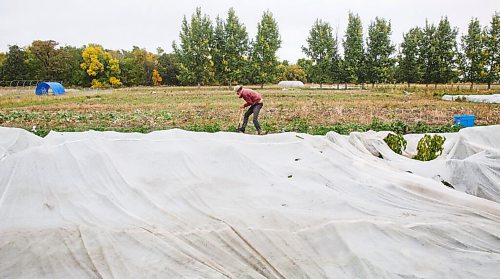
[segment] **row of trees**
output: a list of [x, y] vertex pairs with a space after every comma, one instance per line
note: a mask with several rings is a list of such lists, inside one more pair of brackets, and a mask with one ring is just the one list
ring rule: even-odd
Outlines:
[[217, 16], [214, 27], [208, 15], [203, 15], [199, 7], [189, 21], [184, 17], [180, 34], [180, 43], [173, 42], [174, 53], [178, 59], [180, 71], [178, 78], [182, 83], [191, 84], [226, 84], [230, 86], [234, 83], [251, 83], [264, 85], [266, 83], [273, 82], [278, 78], [279, 64], [276, 54], [281, 44], [281, 40], [277, 23], [271, 12], [265, 11], [257, 27], [257, 33], [255, 39], [250, 41], [245, 27], [239, 20], [234, 10], [230, 9], [225, 20]]
[[[61, 81], [66, 85], [72, 86], [115, 87], [122, 86], [153, 85], [155, 81], [162, 80], [164, 84], [176, 85], [180, 84], [177, 78], [178, 70], [174, 54], [168, 54], [159, 48], [157, 55], [135, 46], [131, 51], [121, 50], [117, 51], [105, 50], [101, 45], [93, 44], [79, 48], [68, 46], [58, 48], [58, 43], [52, 40], [45, 41], [35, 40], [31, 45], [24, 48], [15, 45], [9, 47], [8, 53], [0, 55], [0, 80], [6, 81], [23, 80], [44, 80]], [[155, 69], [157, 75], [162, 74], [154, 78]], [[3, 82], [4, 86], [9, 84]]]
[[447, 18], [443, 17], [437, 26], [426, 22], [425, 27], [414, 27], [404, 34], [402, 43], [397, 54], [395, 45], [390, 42], [391, 23], [378, 17], [368, 26], [368, 36], [364, 44], [362, 25], [359, 16], [350, 13], [346, 34], [342, 41], [344, 52], [343, 58], [339, 53], [338, 38], [333, 36], [332, 29], [329, 23], [319, 20], [315, 22], [310, 31], [306, 46], [302, 48], [310, 61], [303, 59], [299, 60], [299, 65], [306, 69], [308, 80], [321, 84], [325, 82], [344, 83], [376, 83], [401, 82], [431, 84], [446, 83], [458, 81], [470, 82], [472, 87], [474, 82], [486, 82], [490, 88], [491, 83], [500, 81], [500, 13], [494, 13], [490, 25], [482, 29], [477, 19], [472, 19], [469, 24], [468, 32], [461, 37], [460, 49], [457, 44], [458, 28], [452, 28]]
[[263, 85], [281, 80], [298, 80], [319, 83], [346, 83], [370, 84], [399, 82], [433, 84], [463, 81], [472, 83], [485, 82], [489, 84], [499, 81], [500, 63], [500, 16], [498, 12], [493, 15], [490, 24], [483, 28], [477, 19], [471, 19], [467, 33], [457, 39], [459, 29], [451, 27], [447, 18], [443, 17], [437, 26], [426, 22], [424, 27], [414, 27], [404, 34], [402, 42], [398, 48], [391, 41], [391, 23], [383, 18], [376, 18], [370, 24], [365, 39], [360, 17], [350, 12], [346, 32], [342, 39], [335, 35], [329, 23], [319, 19], [312, 26], [305, 44], [302, 49], [307, 58], [299, 59], [296, 64], [290, 64], [286, 61], [279, 61], [276, 54], [281, 45], [278, 25], [271, 12], [264, 12], [258, 25], [256, 37], [250, 40], [245, 26], [240, 22], [233, 9], [229, 10], [225, 19], [217, 17], [214, 22], [198, 8], [190, 19], [183, 18], [178, 43], [173, 41], [173, 53], [166, 53], [159, 47], [156, 54], [135, 46], [132, 50], [105, 50], [101, 45], [93, 44], [79, 48], [69, 46], [61, 47], [54, 41], [34, 41], [28, 47], [10, 46], [8, 53], [0, 53], [0, 80], [52, 80], [63, 81], [65, 85], [108, 87], [147, 85], [206, 85], [210, 84], [229, 85], [239, 83]]
[[490, 24], [483, 29], [477, 19], [473, 18], [468, 25], [468, 32], [460, 37], [460, 47], [457, 46], [458, 29], [451, 27], [447, 19], [443, 18], [437, 27], [427, 22], [423, 28], [415, 27], [404, 35], [399, 56], [399, 78], [409, 83], [446, 83], [459, 80], [471, 83], [471, 89], [475, 82], [487, 82], [490, 89], [491, 83], [500, 81], [500, 13], [495, 13], [492, 17]]

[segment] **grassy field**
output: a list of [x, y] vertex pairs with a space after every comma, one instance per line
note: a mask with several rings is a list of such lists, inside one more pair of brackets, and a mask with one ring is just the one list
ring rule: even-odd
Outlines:
[[[108, 130], [127, 132], [146, 132], [157, 130], [175, 128], [198, 131], [235, 131], [238, 124], [239, 106], [244, 102], [226, 87], [144, 87], [112, 90], [90, 91], [71, 90], [63, 96], [36, 96], [32, 89], [0, 89], [0, 126], [24, 128], [44, 137], [50, 130], [63, 131]], [[444, 94], [500, 94], [498, 85], [491, 90], [469, 90], [467, 86], [419, 86], [408, 89], [403, 86], [388, 85], [375, 87], [367, 86], [367, 90], [302, 89], [284, 91], [277, 87], [254, 88], [264, 96], [264, 105], [260, 119], [263, 128], [272, 133], [284, 131], [304, 132], [314, 134], [324, 134], [331, 130], [346, 134], [352, 131], [381, 130], [402, 131], [404, 127], [410, 133], [457, 131], [453, 126], [453, 115], [475, 114], [477, 125], [500, 124], [500, 104], [493, 104], [445, 101], [439, 98]], [[253, 132], [253, 126], [250, 122], [248, 132]], [[407, 90], [411, 93], [404, 97], [403, 90]]]

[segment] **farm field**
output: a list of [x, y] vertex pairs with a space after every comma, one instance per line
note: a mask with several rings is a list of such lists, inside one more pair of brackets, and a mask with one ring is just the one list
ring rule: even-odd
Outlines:
[[[63, 131], [110, 130], [124, 132], [147, 132], [175, 128], [196, 131], [235, 131], [238, 125], [239, 106], [244, 102], [226, 87], [139, 87], [112, 90], [90, 91], [71, 90], [63, 96], [37, 96], [30, 90], [0, 88], [0, 126], [24, 128], [44, 137], [50, 130]], [[257, 86], [248, 86], [262, 93], [264, 100], [264, 107], [259, 119], [263, 128], [271, 133], [286, 131], [303, 132], [313, 134], [323, 134], [332, 130], [342, 134], [347, 134], [353, 131], [380, 130], [389, 130], [402, 132], [404, 128], [408, 133], [445, 132], [456, 131], [457, 127], [452, 127], [454, 115], [474, 114], [476, 118], [476, 125], [489, 125], [500, 124], [500, 104], [493, 104], [447, 101], [439, 99], [443, 94], [499, 94], [500, 88], [494, 87], [490, 90], [477, 90], [471, 91], [463, 88], [431, 86], [419, 86], [408, 89], [403, 86], [379, 86], [374, 88], [345, 90], [326, 89], [320, 90], [309, 87], [303, 89], [287, 90], [272, 86], [261, 89]], [[253, 132], [253, 125], [249, 122], [248, 131]], [[405, 89], [410, 92], [405, 96]]]

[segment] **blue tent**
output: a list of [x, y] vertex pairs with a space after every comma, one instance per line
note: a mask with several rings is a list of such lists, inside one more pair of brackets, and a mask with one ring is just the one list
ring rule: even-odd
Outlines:
[[54, 82], [43, 82], [38, 84], [35, 90], [36, 95], [39, 95], [48, 94], [49, 89], [52, 89], [53, 94], [56, 95], [61, 95], [65, 93], [65, 89], [64, 88], [60, 83]]

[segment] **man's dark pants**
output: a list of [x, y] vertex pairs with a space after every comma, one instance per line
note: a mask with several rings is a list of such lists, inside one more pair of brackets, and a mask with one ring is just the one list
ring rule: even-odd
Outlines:
[[250, 106], [250, 107], [244, 115], [244, 118], [243, 123], [240, 129], [240, 131], [244, 132], [246, 128], [250, 116], [253, 112], [253, 122], [257, 131], [261, 131], [261, 127], [258, 121], [258, 116], [260, 111], [264, 104], [261, 103]]

